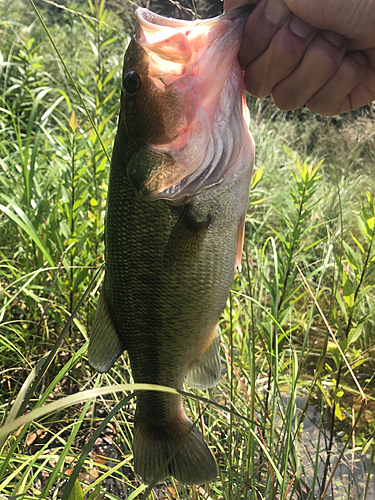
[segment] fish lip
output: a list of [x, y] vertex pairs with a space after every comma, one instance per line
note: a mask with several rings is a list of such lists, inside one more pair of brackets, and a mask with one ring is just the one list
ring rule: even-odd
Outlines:
[[192, 20], [183, 20], [165, 17], [152, 12], [146, 8], [138, 8], [135, 13], [137, 22], [141, 27], [156, 30], [159, 26], [160, 30], [167, 28], [192, 27], [198, 24], [202, 26], [208, 27], [212, 24], [214, 24], [218, 21], [224, 19], [234, 19], [238, 17], [247, 15], [246, 17], [255, 9], [256, 5], [255, 3], [243, 5], [237, 8], [219, 15], [213, 18]]

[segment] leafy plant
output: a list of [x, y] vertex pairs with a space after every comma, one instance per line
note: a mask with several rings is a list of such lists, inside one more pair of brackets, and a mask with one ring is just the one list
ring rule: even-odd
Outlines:
[[[217, 388], [201, 393], [182, 393], [192, 420], [196, 422], [215, 453], [220, 467], [220, 478], [211, 484], [188, 488], [171, 481], [163, 485], [143, 485], [134, 475], [132, 467], [132, 440], [135, 387], [126, 353], [108, 375], [93, 374], [86, 361], [87, 339], [102, 279], [104, 213], [107, 188], [108, 162], [116, 129], [122, 56], [134, 20], [121, 21], [104, 0], [90, 1], [56, 10], [48, 3], [40, 13], [49, 35], [28, 3], [12, 2], [0, 6], [0, 229], [0, 405], [2, 446], [0, 450], [0, 496], [29, 499], [40, 498], [72, 500], [108, 498], [206, 498], [218, 499], [301, 498], [308, 500], [331, 491], [331, 497], [367, 499], [373, 494], [375, 421], [374, 416], [374, 286], [375, 282], [373, 141], [374, 136], [368, 110], [332, 120], [328, 131], [326, 121], [303, 110], [282, 115], [269, 101], [249, 99], [253, 121], [251, 127], [258, 148], [245, 230], [246, 240], [242, 271], [237, 272], [227, 305], [220, 320], [223, 375]], [[361, 460], [367, 470], [360, 476], [355, 473], [354, 460]], [[197, 2], [198, 13], [210, 9], [206, 3]], [[361, 392], [368, 401], [366, 409], [361, 405]], [[187, 4], [181, 12], [192, 15]]]

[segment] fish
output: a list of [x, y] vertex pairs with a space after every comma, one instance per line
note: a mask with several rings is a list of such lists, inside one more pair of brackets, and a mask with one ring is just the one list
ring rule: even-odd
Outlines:
[[[193, 388], [202, 389], [213, 387], [218, 383], [221, 371], [218, 320], [225, 306], [236, 269], [240, 264], [243, 245], [245, 215], [247, 210], [254, 155], [254, 142], [249, 129], [249, 120], [243, 76], [237, 58], [244, 25], [249, 11], [247, 6], [211, 19], [188, 21], [162, 17], [144, 8], [137, 8], [135, 33], [124, 55], [120, 111], [110, 170], [105, 223], [105, 275], [89, 340], [88, 361], [98, 372], [107, 372], [123, 352], [127, 350], [135, 383], [163, 385], [181, 391], [184, 383]], [[147, 483], [159, 482], [170, 476], [187, 485], [201, 484], [216, 479], [218, 472], [216, 460], [199, 431], [184, 412], [181, 395], [149, 390], [138, 392], [134, 423], [134, 471]]]

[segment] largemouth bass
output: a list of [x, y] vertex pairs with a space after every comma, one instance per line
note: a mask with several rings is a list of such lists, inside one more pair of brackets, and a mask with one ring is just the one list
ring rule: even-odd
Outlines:
[[[110, 171], [105, 231], [106, 271], [89, 345], [89, 363], [100, 372], [107, 372], [124, 350], [128, 351], [134, 379], [138, 383], [157, 384], [181, 390], [185, 379], [189, 386], [201, 389], [216, 386], [220, 376], [220, 354], [217, 322], [226, 302], [236, 267], [240, 262], [255, 146], [250, 133], [243, 78], [236, 58], [247, 13], [242, 9], [207, 20], [186, 21], [164, 18], [142, 8], [136, 12], [136, 33], [129, 45], [124, 58], [120, 114]], [[197, 484], [214, 479], [217, 475], [216, 462], [200, 433], [184, 413], [181, 396], [152, 391], [138, 393], [134, 425], [134, 469], [146, 482], [159, 481], [171, 475], [184, 484]]]

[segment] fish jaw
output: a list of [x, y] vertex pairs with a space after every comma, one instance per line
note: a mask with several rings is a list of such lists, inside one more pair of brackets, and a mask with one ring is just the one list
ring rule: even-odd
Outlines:
[[[246, 105], [244, 83], [237, 57], [246, 15], [225, 14], [208, 20], [184, 21], [164, 18], [144, 9], [138, 9], [136, 13], [137, 24], [135, 37], [124, 65], [124, 77], [131, 71], [138, 71], [142, 79], [142, 85], [137, 95], [130, 96], [123, 93], [122, 117], [126, 124], [129, 142], [139, 141], [137, 153], [131, 156], [127, 164], [127, 175], [137, 192], [148, 200], [164, 199], [175, 200], [194, 195], [204, 189], [230, 180], [234, 172], [246, 167], [253, 160], [254, 148], [249, 129], [249, 115]], [[172, 159], [160, 169], [159, 157]], [[139, 155], [147, 159], [139, 163]]]

